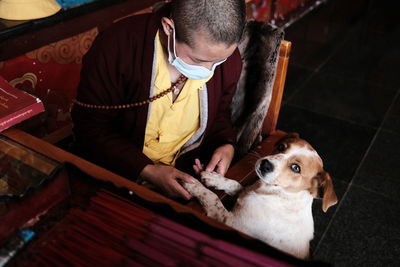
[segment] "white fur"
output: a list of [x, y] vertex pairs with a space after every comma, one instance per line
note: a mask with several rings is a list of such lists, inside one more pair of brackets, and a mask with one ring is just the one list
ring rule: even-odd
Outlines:
[[297, 156], [304, 157], [314, 157], [319, 159], [320, 160], [321, 160], [319, 154], [314, 150], [310, 150], [308, 147], [304, 146], [299, 146], [294, 149], [293, 149], [289, 152], [285, 154], [277, 154], [268, 156], [269, 159], [279, 159], [279, 160], [283, 159], [287, 159], [291, 157]]
[[300, 156], [311, 157], [315, 157], [320, 158], [318, 154], [315, 150], [311, 150], [305, 146], [301, 146], [303, 147], [296, 148], [296, 149], [292, 151], [293, 152], [286, 155], [289, 156], [287, 157], [296, 155]]
[[280, 176], [283, 168], [287, 167], [286, 160], [294, 155], [302, 157], [316, 157], [314, 159], [322, 162], [316, 151], [304, 147], [296, 147], [286, 153], [277, 154], [266, 157], [274, 166], [274, 170], [268, 173], [264, 173], [259, 168], [260, 164], [256, 163], [256, 172], [261, 179], [254, 184], [248, 187], [243, 189], [240, 184], [236, 181], [228, 179], [216, 173], [204, 172], [201, 173], [203, 183], [207, 186], [226, 191], [229, 194], [240, 192], [237, 202], [231, 212], [227, 211], [220, 201], [217, 195], [203, 186], [200, 182], [192, 184], [184, 184], [185, 188], [195, 197], [200, 201], [206, 211], [207, 215], [283, 251], [300, 258], [307, 258], [309, 255], [309, 244], [313, 237], [314, 229], [314, 225], [312, 213], [312, 207], [313, 197], [309, 190], [301, 190], [295, 193], [286, 191], [280, 184]]
[[[303, 191], [296, 193], [289, 193], [276, 186], [270, 186], [260, 181], [254, 191], [240, 195], [239, 199], [232, 212], [233, 216], [229, 217], [225, 224], [227, 224], [269, 244], [274, 247], [300, 258], [304, 258], [308, 257], [309, 251], [309, 242], [313, 239], [314, 228], [311, 207], [313, 198], [308, 191]], [[262, 192], [262, 194], [257, 193]]]

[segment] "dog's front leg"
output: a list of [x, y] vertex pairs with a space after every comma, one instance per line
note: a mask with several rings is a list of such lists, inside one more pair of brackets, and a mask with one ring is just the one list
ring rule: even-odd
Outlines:
[[197, 198], [205, 210], [207, 215], [208, 216], [221, 222], [225, 223], [227, 219], [232, 214], [228, 211], [227, 211], [220, 200], [217, 195], [205, 187], [200, 182], [196, 181], [195, 183], [183, 183], [183, 186], [192, 196]]
[[201, 173], [201, 181], [208, 187], [210, 187], [218, 190], [222, 190], [229, 195], [232, 196], [236, 195], [238, 192], [242, 190], [242, 188], [241, 184], [234, 180], [230, 179], [227, 178], [215, 172], [210, 172], [204, 171], [202, 172]]

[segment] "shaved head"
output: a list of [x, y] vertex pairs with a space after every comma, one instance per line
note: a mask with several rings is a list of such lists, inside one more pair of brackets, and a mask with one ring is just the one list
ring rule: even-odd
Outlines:
[[173, 0], [172, 5], [172, 18], [174, 22], [176, 30], [176, 37], [179, 42], [183, 42], [194, 48], [193, 35], [201, 31], [208, 35], [209, 41], [215, 43], [224, 43], [227, 45], [231, 45], [239, 42], [243, 32], [246, 17], [245, 4], [245, 0]]

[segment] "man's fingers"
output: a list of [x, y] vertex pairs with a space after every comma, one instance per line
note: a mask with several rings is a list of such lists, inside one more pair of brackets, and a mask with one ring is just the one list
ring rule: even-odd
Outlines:
[[199, 159], [197, 157], [195, 160], [195, 163], [197, 166], [201, 166], [201, 163]]
[[195, 164], [201, 169], [205, 168], [204, 167], [204, 163], [203, 165], [200, 160], [196, 158], [195, 160]]
[[188, 200], [192, 198], [191, 194], [178, 183], [177, 182], [176, 188], [175, 188], [178, 194], [184, 198], [184, 199]]
[[176, 171], [178, 172], [176, 176], [176, 177], [181, 180], [187, 183], [195, 183], [197, 180], [195, 178], [188, 174], [180, 171], [178, 170]]
[[213, 156], [211, 160], [208, 164], [206, 168], [207, 173], [208, 172], [211, 172], [215, 170], [217, 165], [220, 161], [220, 158], [218, 157]]
[[225, 168], [221, 162], [217, 165], [216, 171], [217, 173], [223, 176], [224, 176], [226, 171], [225, 172]]
[[221, 160], [217, 165], [216, 172], [222, 175], [223, 177], [226, 174], [227, 170], [229, 164], [225, 161], [227, 160]]
[[192, 197], [190, 193], [185, 189], [182, 186], [177, 180], [174, 180], [169, 183], [168, 188], [166, 191], [168, 196], [172, 197], [177, 198], [175, 197], [180, 197], [185, 199], [188, 200]]
[[201, 172], [202, 171], [204, 170], [204, 164], [202, 164], [200, 160], [197, 157], [195, 160], [195, 165], [193, 165], [193, 168], [196, 174], [199, 175]]
[[172, 182], [172, 186], [174, 189], [177, 195], [181, 196], [182, 197], [187, 200], [191, 199], [192, 196], [191, 195], [187, 190], [183, 188], [180, 182], [194, 183], [196, 180], [192, 177], [182, 172], [182, 178], [178, 178]]
[[197, 165], [193, 165], [193, 168], [196, 174], [199, 175], [201, 171], [199, 167]]

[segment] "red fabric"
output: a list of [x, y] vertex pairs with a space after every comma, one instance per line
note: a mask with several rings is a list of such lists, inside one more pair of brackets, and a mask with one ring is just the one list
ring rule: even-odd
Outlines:
[[[156, 32], [161, 26], [161, 16], [169, 16], [169, 8], [164, 8], [157, 13], [135, 16], [116, 23], [96, 39], [91, 49], [84, 58], [80, 85], [78, 91], [77, 99], [81, 102], [100, 105], [115, 105], [124, 104], [146, 100], [149, 96], [154, 50], [154, 40]], [[143, 168], [153, 162], [142, 153], [148, 109], [148, 105], [126, 110], [97, 110], [85, 108], [75, 105], [71, 113], [74, 124], [74, 132], [78, 148], [82, 155], [99, 164], [127, 178], [136, 179]], [[226, 141], [231, 141], [235, 139], [230, 121], [229, 106], [240, 75], [242, 64], [238, 49], [224, 64], [216, 68], [213, 78], [207, 83], [208, 97], [208, 121], [203, 146], [211, 150]], [[183, 161], [193, 163], [193, 156], [201, 152], [189, 153], [177, 161], [177, 167], [188, 165], [179, 163]]]
[[276, 4], [274, 18], [283, 18], [289, 13], [293, 11], [306, 2], [310, 0], [278, 0]]
[[[80, 77], [81, 64], [76, 63], [62, 64], [53, 61], [45, 62], [22, 55], [16, 58], [5, 61], [0, 69], [0, 75], [10, 82], [20, 79], [21, 81], [14, 85], [17, 88], [26, 91], [36, 96], [42, 100], [46, 110], [43, 114], [28, 121], [24, 122], [23, 129], [32, 134], [42, 137], [62, 127], [71, 123], [69, 112], [71, 100], [76, 96], [76, 90]], [[24, 75], [30, 75], [35, 81], [24, 79]]]
[[19, 125], [24, 130], [39, 137], [49, 134], [64, 126], [71, 124], [69, 113], [71, 100], [75, 98], [77, 88], [80, 78], [81, 64], [83, 55], [87, 52], [98, 33], [97, 27], [92, 29], [59, 41], [51, 43], [20, 56], [0, 63], [0, 74], [14, 86], [19, 89], [24, 90], [40, 98], [43, 102], [46, 109], [45, 113]]
[[22, 77], [26, 73], [32, 73], [36, 75], [37, 79], [37, 83], [35, 88], [32, 88], [32, 84], [26, 81], [22, 84], [18, 84], [16, 87], [20, 89], [32, 89], [38, 97], [46, 98], [44, 97], [48, 94], [48, 90], [56, 91], [65, 96], [70, 100], [74, 98], [76, 94], [76, 90], [80, 77], [81, 64], [74, 63], [62, 64], [53, 61], [47, 62], [41, 62], [40, 60], [28, 58], [25, 54], [16, 58], [4, 62], [3, 66], [0, 70], [1, 75], [7, 80], [10, 81], [16, 78]]
[[264, 21], [266, 22], [271, 20], [271, 12], [272, 2], [274, 1], [266, 0], [253, 0], [247, 4], [247, 19], [249, 20], [253, 19], [259, 21]]

